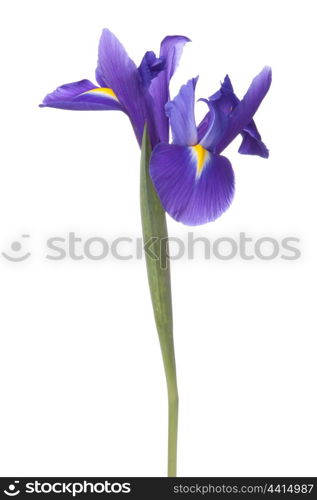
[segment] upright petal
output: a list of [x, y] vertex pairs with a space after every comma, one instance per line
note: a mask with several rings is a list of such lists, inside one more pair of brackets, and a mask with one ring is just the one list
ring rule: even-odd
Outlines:
[[183, 146], [196, 145], [198, 141], [197, 130], [195, 120], [194, 108], [195, 102], [195, 89], [198, 77], [188, 80], [187, 84], [182, 86], [178, 95], [171, 101], [165, 105], [166, 114], [169, 118], [172, 132], [173, 142], [174, 144]]
[[212, 119], [210, 111], [208, 111], [208, 112], [201, 121], [197, 127], [198, 141], [199, 142], [200, 142], [202, 138], [203, 138], [209, 128], [211, 119]]
[[247, 92], [242, 100], [237, 105], [230, 115], [227, 129], [217, 146], [217, 152], [221, 153], [236, 136], [244, 130], [251, 121], [258, 108], [269, 89], [271, 84], [272, 75], [271, 68], [265, 67], [253, 80]]
[[[208, 104], [210, 111], [205, 116], [198, 126], [198, 139], [200, 143], [207, 133], [212, 133], [215, 137], [216, 127], [218, 131], [218, 142], [221, 137], [221, 133], [223, 134], [227, 124], [227, 118], [239, 102], [238, 98], [234, 94], [232, 85], [229, 77], [227, 74], [219, 90], [209, 97], [208, 101], [205, 99], [200, 99]], [[219, 126], [217, 127], [217, 121]]]
[[[141, 145], [144, 126], [146, 121], [149, 121], [147, 105], [143, 85], [137, 68], [135, 64], [130, 58], [122, 45], [119, 41], [108, 29], [104, 29], [102, 33], [99, 45], [99, 51], [98, 64], [96, 72], [96, 78], [101, 85], [109, 87], [114, 91], [120, 102], [129, 116], [135, 131], [138, 140]], [[150, 134], [152, 129], [152, 123], [148, 123]]]
[[[209, 125], [206, 129], [204, 135], [200, 139], [199, 143], [213, 153], [219, 141], [223, 136], [227, 128], [228, 124], [228, 115], [223, 111], [222, 104], [221, 100], [213, 100], [199, 99], [207, 103], [210, 111], [209, 121]], [[200, 125], [200, 133], [202, 129]]]
[[194, 147], [171, 145], [160, 143], [153, 151], [150, 163], [150, 174], [159, 197], [165, 210], [176, 220], [191, 226], [203, 224], [216, 219], [228, 208], [232, 200], [234, 192], [234, 175], [230, 162], [224, 157], [217, 155], [213, 155], [206, 150], [202, 151]]
[[169, 136], [169, 124], [164, 110], [165, 104], [170, 100], [169, 89], [169, 83], [179, 63], [184, 45], [190, 41], [187, 37], [181, 36], [166, 36], [161, 43], [160, 58], [164, 58], [165, 62], [165, 68], [151, 83], [149, 91], [153, 98], [155, 107], [155, 112], [156, 124], [160, 140], [163, 142], [168, 142]]
[[60, 86], [54, 91], [45, 97], [40, 107], [48, 107], [72, 110], [119, 110], [124, 111], [117, 97], [114, 93], [111, 88], [104, 88], [96, 87], [93, 83], [88, 80], [82, 80], [80, 81], [71, 83]]
[[213, 101], [217, 101], [221, 107], [222, 111], [227, 115], [229, 115], [233, 109], [239, 103], [239, 99], [237, 97], [234, 93], [232, 84], [230, 79], [228, 75], [226, 75], [223, 81], [219, 90], [209, 97], [209, 100]]

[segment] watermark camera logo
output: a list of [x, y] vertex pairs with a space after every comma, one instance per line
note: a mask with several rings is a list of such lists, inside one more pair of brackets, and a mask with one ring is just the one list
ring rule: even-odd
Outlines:
[[19, 482], [20, 481], [16, 480], [7, 487], [8, 488], [4, 490], [5, 495], [12, 497], [17, 496], [20, 492], [19, 488], [18, 490], [17, 488], [17, 484], [18, 486]]
[[[2, 256], [6, 259], [12, 262], [20, 262], [24, 261], [30, 257], [31, 253], [30, 252], [26, 252], [26, 253], [22, 251], [23, 247], [22, 243], [19, 241], [13, 241], [10, 246], [10, 251], [13, 252], [13, 256], [11, 253], [11, 255], [5, 252], [2, 252]], [[24, 234], [23, 233], [22, 238], [28, 238], [31, 236], [28, 234]]]

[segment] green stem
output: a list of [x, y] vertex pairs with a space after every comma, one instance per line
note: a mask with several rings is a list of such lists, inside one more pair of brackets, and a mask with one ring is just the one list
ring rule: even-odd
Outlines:
[[142, 144], [141, 163], [141, 210], [142, 224], [148, 279], [152, 302], [156, 325], [160, 343], [168, 391], [168, 477], [175, 477], [177, 469], [177, 439], [178, 417], [178, 396], [174, 347], [173, 334], [172, 302], [171, 293], [170, 268], [168, 253], [168, 237], [165, 212], [156, 193], [149, 175], [149, 162], [151, 154], [151, 148], [146, 127], [145, 127]]

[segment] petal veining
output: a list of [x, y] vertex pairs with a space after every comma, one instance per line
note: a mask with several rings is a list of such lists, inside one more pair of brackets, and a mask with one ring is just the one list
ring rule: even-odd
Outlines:
[[232, 200], [234, 192], [234, 174], [229, 160], [222, 156], [209, 154], [206, 158], [203, 168], [199, 176], [197, 174], [198, 153], [192, 147], [160, 143], [155, 148], [152, 154], [150, 164], [150, 174], [159, 197], [165, 210], [176, 220], [190, 226], [204, 224], [218, 218], [229, 206]]

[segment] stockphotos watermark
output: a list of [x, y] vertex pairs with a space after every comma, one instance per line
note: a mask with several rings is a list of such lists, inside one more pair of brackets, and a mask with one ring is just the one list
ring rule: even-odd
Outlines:
[[[214, 259], [224, 261], [236, 260], [249, 261], [273, 261], [279, 259], [290, 261], [298, 260], [301, 256], [300, 245], [301, 241], [299, 237], [286, 235], [281, 237], [274, 237], [269, 235], [257, 236], [251, 236], [245, 232], [241, 232], [234, 236], [222, 236], [215, 238], [209, 238], [195, 235], [194, 232], [189, 232], [182, 238], [178, 237], [160, 238], [154, 237], [144, 242], [141, 237], [133, 237], [124, 235], [113, 238], [108, 238], [101, 236], [84, 237], [72, 231], [66, 234], [49, 236], [41, 246], [41, 257], [48, 260], [57, 262], [66, 260], [79, 261], [103, 261], [107, 259], [114, 259], [120, 261], [142, 260], [145, 254], [152, 259], [159, 261], [164, 268], [167, 264], [167, 260], [204, 260], [209, 261]], [[32, 238], [30, 234], [23, 234], [8, 245], [0, 254], [5, 260], [16, 263], [24, 262], [32, 257]]]
[[25, 494], [38, 494], [42, 495], [51, 494], [60, 494], [75, 497], [82, 494], [110, 494], [131, 493], [131, 483], [118, 481], [114, 482], [106, 480], [102, 481], [70, 481], [41, 481], [37, 480], [30, 482], [24, 482], [21, 486], [19, 480], [15, 480], [8, 485], [4, 490], [4, 494], [8, 497], [13, 497], [22, 493], [22, 497]]

